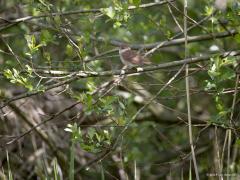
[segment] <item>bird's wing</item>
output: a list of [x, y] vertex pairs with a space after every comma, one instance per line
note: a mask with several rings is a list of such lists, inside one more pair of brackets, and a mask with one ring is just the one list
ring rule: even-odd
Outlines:
[[122, 53], [122, 57], [127, 61], [132, 63], [133, 64], [142, 64], [143, 60], [143, 59], [137, 52], [130, 50], [128, 50]]

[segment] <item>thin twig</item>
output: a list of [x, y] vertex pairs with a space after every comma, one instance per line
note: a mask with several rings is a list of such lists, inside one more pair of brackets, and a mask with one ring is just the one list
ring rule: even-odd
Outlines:
[[[235, 91], [233, 97], [231, 112], [230, 118], [230, 122], [231, 126], [233, 124], [233, 120], [234, 112], [237, 96], [238, 89], [239, 79], [239, 75], [237, 74], [236, 73], [235, 89]], [[228, 146], [227, 161], [227, 174], [231, 173], [230, 172], [230, 164], [231, 148], [231, 138], [232, 132], [230, 128], [228, 131]], [[229, 177], [226, 178], [229, 179]]]
[[[187, 64], [185, 68], [186, 72], [185, 78], [186, 80], [186, 89], [187, 103], [188, 121], [189, 140], [189, 141], [191, 149], [191, 153], [194, 167], [196, 179], [199, 180], [199, 175], [197, 163], [195, 153], [193, 141], [192, 126], [191, 112], [190, 97], [189, 79], [189, 75], [188, 70], [189, 65]], [[184, 29], [185, 47], [185, 58], [189, 57], [188, 56], [188, 49], [187, 44], [188, 46], [187, 28], [187, 6], [188, 8], [187, 3], [189, 1], [185, 0], [184, 1]], [[190, 176], [189, 178], [191, 178]]]

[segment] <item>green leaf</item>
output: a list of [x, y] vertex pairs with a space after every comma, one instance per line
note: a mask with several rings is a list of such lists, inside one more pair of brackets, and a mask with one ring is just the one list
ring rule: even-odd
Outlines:
[[13, 75], [12, 71], [9, 69], [5, 70], [4, 69], [3, 75], [8, 79], [12, 79]]
[[54, 42], [54, 36], [47, 30], [42, 30], [41, 32], [40, 39], [42, 44], [46, 45], [50, 42]]
[[[28, 74], [28, 77], [21, 76], [18, 70], [14, 68], [13, 67], [12, 71], [8, 69], [6, 70], [4, 70], [4, 76], [8, 79], [10, 79], [10, 82], [15, 84], [16, 83], [17, 83], [23, 86], [29, 90], [29, 91], [33, 91], [33, 87], [29, 79], [27, 78], [31, 77], [31, 74]], [[26, 66], [29, 70], [31, 73], [30, 67]]]
[[234, 36], [234, 38], [239, 45], [240, 43], [240, 34], [238, 34]]
[[113, 26], [116, 30], [117, 28], [121, 27], [122, 23], [118, 21], [116, 21]]
[[141, 0], [129, 0], [129, 3], [133, 4], [138, 7], [141, 3]]
[[44, 51], [43, 56], [47, 61], [47, 63], [51, 64], [51, 54], [49, 52], [45, 52]]
[[240, 139], [238, 138], [237, 137], [236, 143], [238, 146], [239, 148], [240, 146]]
[[13, 74], [16, 78], [17, 77], [19, 76], [19, 72], [14, 68], [13, 69]]
[[73, 47], [71, 45], [67, 44], [66, 49], [65, 51], [68, 56], [72, 56], [73, 54]]
[[95, 133], [95, 136], [98, 142], [101, 142], [101, 136], [97, 133]]
[[205, 6], [205, 11], [204, 15], [206, 16], [210, 16], [213, 12], [214, 10], [213, 6]]
[[35, 46], [35, 38], [32, 34], [32, 36], [30, 35], [25, 35], [25, 38], [27, 42], [27, 44], [30, 50], [32, 50]]
[[33, 69], [28, 65], [24, 66], [27, 68], [27, 71], [29, 75], [31, 75], [33, 71]]
[[25, 38], [27, 42], [28, 47], [30, 51], [31, 52], [24, 53], [27, 55], [33, 56], [31, 55], [34, 54], [37, 50], [38, 52], [39, 47], [43, 46], [43, 44], [40, 44], [36, 45], [36, 40], [34, 35], [25, 35]]
[[114, 19], [116, 12], [114, 8], [114, 7], [111, 6], [107, 8], [102, 8], [101, 10], [103, 14], [107, 15], [110, 19]]
[[90, 139], [94, 139], [93, 138], [96, 133], [96, 130], [94, 128], [90, 128], [88, 132], [88, 135]]

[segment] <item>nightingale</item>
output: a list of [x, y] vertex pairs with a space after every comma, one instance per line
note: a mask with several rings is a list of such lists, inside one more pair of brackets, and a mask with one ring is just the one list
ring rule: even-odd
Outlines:
[[131, 48], [125, 45], [121, 45], [123, 46], [120, 46], [119, 51], [120, 58], [122, 62], [125, 66], [130, 67], [141, 66], [145, 64], [150, 64], [152, 63], [148, 59], [144, 57], [139, 53], [137, 51], [131, 50]]

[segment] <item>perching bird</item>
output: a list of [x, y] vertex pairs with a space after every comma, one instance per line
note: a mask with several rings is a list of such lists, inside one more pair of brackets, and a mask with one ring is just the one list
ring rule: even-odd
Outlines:
[[120, 46], [119, 51], [120, 58], [123, 64], [127, 66], [128, 67], [141, 66], [145, 64], [151, 64], [151, 63], [148, 59], [144, 57], [139, 53], [133, 50], [131, 50], [131, 48], [125, 45], [121, 45], [123, 46]]

